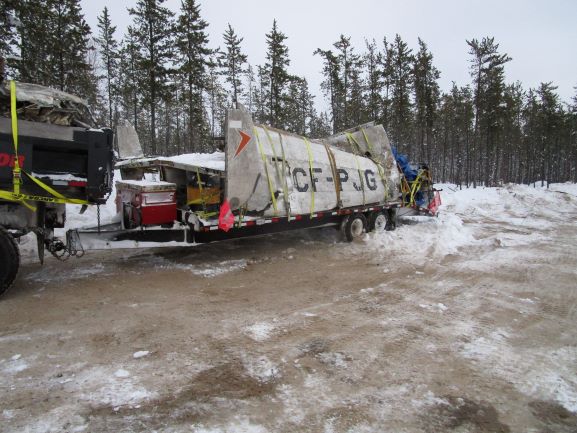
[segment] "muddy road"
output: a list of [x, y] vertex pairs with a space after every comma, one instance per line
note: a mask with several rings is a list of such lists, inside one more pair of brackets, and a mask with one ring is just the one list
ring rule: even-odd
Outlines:
[[392, 233], [370, 234], [361, 242], [343, 244], [336, 229], [327, 228], [196, 247], [134, 251], [92, 252], [83, 258], [62, 263], [50, 258], [42, 268], [29, 259], [14, 288], [0, 301], [0, 432], [577, 432], [577, 198], [551, 194], [551, 202], [563, 201], [562, 208], [537, 211], [532, 197], [521, 197], [517, 191], [502, 189], [489, 205], [457, 205], [458, 197], [448, 197], [441, 218], [417, 221]]

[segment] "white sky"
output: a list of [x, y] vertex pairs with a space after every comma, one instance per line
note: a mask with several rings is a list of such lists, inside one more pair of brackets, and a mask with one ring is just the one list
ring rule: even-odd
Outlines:
[[[444, 90], [449, 90], [452, 81], [464, 86], [470, 82], [467, 39], [494, 36], [502, 51], [514, 59], [505, 66], [508, 82], [521, 81], [525, 89], [550, 81], [557, 85], [561, 98], [568, 102], [575, 94], [574, 88], [577, 84], [577, 0], [380, 0], [267, 0], [200, 0], [202, 17], [208, 22], [211, 46], [223, 46], [222, 34], [229, 23], [244, 40], [243, 49], [252, 65], [264, 64], [265, 55], [265, 34], [269, 32], [276, 17], [280, 29], [288, 36], [287, 44], [291, 60], [290, 72], [307, 78], [320, 106], [325, 105], [319, 86], [321, 81], [321, 59], [311, 53], [317, 48], [329, 49], [342, 33], [350, 37], [358, 53], [364, 50], [364, 38], [381, 41], [385, 35], [390, 42], [398, 32], [414, 51], [417, 46], [417, 37], [421, 37], [434, 55], [434, 63], [441, 72], [440, 86]], [[98, 15], [106, 4], [109, 9], [113, 23], [121, 34], [131, 21], [127, 8], [135, 6], [136, 0], [82, 0], [85, 18], [95, 33]], [[165, 5], [177, 13], [180, 6], [180, 0], [167, 0]]]

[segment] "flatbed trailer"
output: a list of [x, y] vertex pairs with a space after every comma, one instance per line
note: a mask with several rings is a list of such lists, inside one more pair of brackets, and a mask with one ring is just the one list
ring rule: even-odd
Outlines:
[[[120, 222], [116, 224], [73, 231], [67, 236], [76, 244], [89, 248], [136, 248], [153, 243], [168, 245], [188, 245], [316, 227], [336, 226], [342, 230], [347, 240], [352, 241], [366, 231], [392, 229], [396, 226], [396, 210], [402, 206], [400, 183], [401, 178], [386, 134], [382, 126], [370, 123], [322, 140], [313, 140], [262, 125], [255, 125], [247, 111], [240, 107], [228, 112], [225, 153], [183, 155], [172, 157], [139, 158], [118, 162], [116, 168], [120, 170], [122, 180], [117, 181], [117, 206]], [[170, 203], [176, 208], [176, 218], [168, 217], [164, 222], [154, 217], [154, 209], [165, 214]], [[151, 172], [155, 174], [156, 181], [144, 180]], [[147, 219], [157, 223], [148, 224]]]

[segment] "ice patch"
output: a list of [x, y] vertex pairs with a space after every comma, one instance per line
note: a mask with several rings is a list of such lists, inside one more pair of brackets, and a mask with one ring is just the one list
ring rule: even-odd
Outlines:
[[248, 265], [248, 261], [244, 259], [222, 261], [214, 263], [205, 263], [197, 265], [178, 263], [172, 262], [162, 257], [154, 257], [148, 259], [148, 262], [159, 269], [177, 269], [190, 272], [196, 275], [208, 278], [213, 278], [227, 273], [245, 269]]
[[101, 367], [95, 367], [80, 372], [76, 375], [76, 379], [68, 385], [72, 388], [76, 388], [74, 391], [79, 393], [81, 399], [93, 403], [108, 405], [115, 408], [128, 405], [133, 407], [145, 400], [155, 398], [157, 394], [148, 390], [140, 384], [136, 382], [134, 378], [119, 378], [115, 376], [114, 372], [109, 369]]
[[150, 353], [150, 351], [138, 351], [134, 353], [133, 354], [133, 358], [136, 359], [142, 358], [148, 356]]
[[202, 276], [206, 278], [212, 278], [227, 273], [231, 272], [245, 269], [247, 265], [247, 260], [230, 260], [228, 261], [223, 261], [216, 264], [201, 266], [192, 268], [191, 271], [193, 274]]
[[17, 358], [16, 360], [12, 360], [1, 370], [5, 373], [10, 374], [16, 374], [21, 372], [29, 368], [29, 365], [23, 360]]
[[192, 425], [191, 428], [193, 433], [268, 433], [270, 429], [268, 429], [256, 424], [252, 424], [248, 419], [241, 418], [222, 426], [207, 427], [203, 424]]
[[333, 367], [340, 368], [347, 368], [347, 357], [339, 352], [324, 352], [317, 355], [317, 357], [322, 363]]
[[117, 369], [119, 370], [115, 371], [114, 376], [118, 378], [126, 378], [130, 376], [130, 374], [127, 370], [121, 369]]
[[259, 342], [264, 341], [270, 338], [275, 330], [276, 326], [270, 323], [266, 322], [258, 322], [245, 328], [245, 333], [252, 339]]
[[535, 398], [556, 401], [570, 411], [577, 412], [577, 382], [574, 375], [573, 368], [577, 363], [577, 347], [566, 347], [556, 350], [548, 350], [542, 347], [530, 348], [514, 348], [507, 343], [508, 333], [502, 330], [496, 330], [487, 335], [475, 338], [472, 342], [462, 345], [460, 352], [463, 357], [470, 359], [482, 365], [484, 370], [500, 376], [508, 382], [513, 383], [518, 390]]
[[421, 399], [412, 399], [411, 402], [413, 406], [417, 409], [421, 410], [426, 407], [440, 405], [449, 405], [448, 401], [442, 398], [437, 397], [433, 392], [427, 391]]
[[278, 367], [265, 356], [261, 356], [255, 359], [244, 359], [243, 364], [249, 375], [254, 378], [264, 383], [273, 381], [280, 377], [280, 371]]
[[102, 275], [106, 275], [108, 271], [104, 264], [100, 263], [90, 264], [89, 268], [80, 266], [66, 272], [64, 272], [58, 267], [49, 268], [49, 270], [43, 268], [39, 271], [31, 273], [25, 276], [25, 280], [40, 283], [47, 283], [62, 282], [74, 279], [82, 279], [91, 276]]
[[448, 307], [442, 303], [437, 303], [435, 304], [419, 304], [419, 307], [425, 309], [429, 311], [433, 311], [437, 312], [442, 313], [448, 309]]

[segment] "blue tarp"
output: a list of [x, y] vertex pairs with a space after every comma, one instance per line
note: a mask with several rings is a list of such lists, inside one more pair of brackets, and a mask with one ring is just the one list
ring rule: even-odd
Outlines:
[[392, 151], [394, 156], [407, 180], [407, 181], [411, 182], [415, 180], [418, 174], [418, 170], [410, 164], [409, 160], [407, 155], [401, 154], [398, 153], [395, 147], [392, 147]]
[[[395, 147], [392, 147], [392, 152], [404, 175], [408, 182], [414, 182], [418, 175], [418, 169], [410, 164], [409, 160], [407, 155], [401, 154], [398, 153]], [[422, 207], [427, 204], [424, 195], [420, 190], [415, 195], [415, 202], [417, 206]]]

